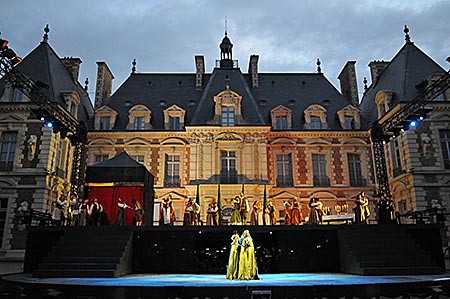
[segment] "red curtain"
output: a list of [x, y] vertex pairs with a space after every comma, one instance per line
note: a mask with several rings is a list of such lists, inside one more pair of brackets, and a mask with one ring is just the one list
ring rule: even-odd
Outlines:
[[[118, 198], [120, 197], [129, 207], [133, 209], [135, 207], [131, 202], [132, 199], [136, 199], [143, 207], [143, 187], [121, 186], [117, 186], [113, 187], [89, 187], [88, 192], [88, 197], [90, 204], [96, 197], [103, 207], [106, 214], [109, 222], [113, 226], [115, 224], [118, 207]], [[129, 209], [131, 210], [126, 210], [126, 225], [133, 225], [134, 217], [134, 210]]]

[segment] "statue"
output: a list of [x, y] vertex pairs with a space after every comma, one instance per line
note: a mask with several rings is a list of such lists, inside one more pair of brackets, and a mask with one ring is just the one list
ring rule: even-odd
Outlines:
[[27, 141], [28, 156], [28, 160], [33, 160], [36, 152], [37, 138], [37, 136], [35, 135], [30, 135]]

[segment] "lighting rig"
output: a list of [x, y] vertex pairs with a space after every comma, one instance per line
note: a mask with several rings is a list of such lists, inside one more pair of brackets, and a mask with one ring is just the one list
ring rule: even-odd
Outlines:
[[80, 122], [64, 108], [47, 97], [43, 92], [44, 89], [48, 89], [48, 85], [40, 81], [35, 81], [19, 71], [16, 67], [22, 60], [12, 49], [8, 47], [8, 40], [0, 38], [0, 78], [3, 78], [11, 84], [15, 88], [19, 90], [31, 100], [35, 104], [39, 107], [37, 113], [38, 118], [44, 122], [45, 126], [52, 129], [54, 133], [59, 133], [62, 138], [68, 138], [74, 148], [73, 160], [71, 178], [71, 193], [79, 197], [84, 176], [86, 149], [85, 145], [87, 141], [87, 130], [84, 123]]
[[387, 171], [384, 147], [385, 143], [398, 136], [405, 131], [415, 128], [426, 116], [433, 108], [428, 106], [437, 96], [443, 93], [450, 88], [450, 70], [442, 75], [439, 79], [430, 84], [424, 81], [415, 87], [419, 90], [419, 94], [411, 101], [399, 104], [399, 108], [388, 117], [382, 117], [376, 121], [374, 123], [370, 130], [371, 138], [373, 147], [375, 168], [378, 185], [377, 197], [383, 197], [390, 198], [391, 196]]

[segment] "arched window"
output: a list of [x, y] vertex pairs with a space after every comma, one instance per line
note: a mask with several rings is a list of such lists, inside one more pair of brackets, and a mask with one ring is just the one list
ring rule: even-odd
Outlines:
[[327, 118], [326, 114], [327, 110], [322, 106], [317, 104], [313, 104], [308, 107], [304, 112], [305, 120], [304, 128], [307, 129], [327, 129], [328, 127]]
[[151, 129], [150, 118], [151, 120], [151, 112], [146, 106], [142, 105], [134, 105], [129, 111], [129, 121], [127, 127], [128, 130], [146, 130]]

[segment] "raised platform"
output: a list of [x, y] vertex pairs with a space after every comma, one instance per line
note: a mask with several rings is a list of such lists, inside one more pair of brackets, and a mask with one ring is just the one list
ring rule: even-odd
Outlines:
[[404, 298], [428, 298], [440, 296], [450, 296], [450, 275], [363, 276], [346, 274], [300, 273], [283, 274], [262, 274], [260, 280], [248, 281], [228, 281], [224, 275], [161, 274], [157, 275], [129, 275], [119, 278], [35, 278], [28, 274], [11, 274], [3, 277], [4, 291], [5, 296], [18, 295], [17, 290], [21, 291], [21, 298], [106, 298], [110, 299], [145, 298], [171, 298], [196, 299], [203, 298], [218, 299], [235, 298], [268, 299], [283, 298], [287, 299], [300, 298], [371, 298], [375, 297]]

